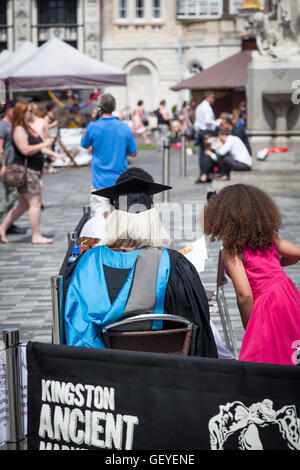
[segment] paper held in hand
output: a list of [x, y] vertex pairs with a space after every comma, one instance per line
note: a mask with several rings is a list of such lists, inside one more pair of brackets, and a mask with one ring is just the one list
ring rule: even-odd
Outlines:
[[205, 239], [204, 235], [197, 240], [189, 245], [179, 250], [178, 251], [186, 257], [195, 267], [198, 273], [205, 271], [205, 261], [208, 259]]

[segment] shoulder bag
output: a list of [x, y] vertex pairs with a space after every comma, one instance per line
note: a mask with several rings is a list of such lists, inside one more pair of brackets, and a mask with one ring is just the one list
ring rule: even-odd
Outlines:
[[27, 170], [28, 158], [25, 158], [25, 162], [24, 165], [17, 164], [13, 164], [6, 167], [3, 176], [2, 174], [2, 178], [3, 184], [7, 187], [14, 187], [19, 188], [23, 186], [26, 182], [26, 176]]

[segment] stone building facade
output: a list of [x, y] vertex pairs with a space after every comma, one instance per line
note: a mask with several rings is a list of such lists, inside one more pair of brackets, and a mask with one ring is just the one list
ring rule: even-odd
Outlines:
[[189, 98], [188, 92], [174, 92], [169, 88], [180, 81], [238, 52], [241, 48], [241, 38], [246, 33], [243, 19], [237, 16], [237, 10], [243, 5], [243, 0], [11, 0], [0, 0], [0, 49], [15, 50], [23, 41], [31, 41], [37, 46], [54, 36], [66, 41], [86, 54], [124, 70], [128, 77], [128, 86], [124, 88], [112, 88], [108, 90], [116, 96], [119, 108], [133, 107], [139, 99], [143, 99], [147, 110], [154, 110], [162, 98], [166, 99], [169, 108]]
[[[161, 99], [166, 99], [169, 108], [189, 98], [189, 92], [174, 92], [170, 90], [171, 86], [195, 73], [212, 65], [234, 54], [240, 50], [243, 27], [243, 20], [236, 17], [236, 9], [244, 2], [231, 0], [207, 1], [144, 0], [140, 2], [136, 0], [113, 0], [109, 2], [104, 2], [103, 14], [105, 19], [104, 24], [102, 49], [103, 53], [103, 60], [121, 68], [127, 72], [128, 80], [127, 90], [114, 90], [120, 103], [127, 104], [131, 107], [135, 105], [138, 99], [143, 99], [147, 110], [155, 109]], [[143, 11], [138, 10], [138, 6], [144, 6]], [[155, 10], [155, 6], [159, 6], [159, 11]], [[122, 12], [121, 6], [126, 7]]]
[[29, 41], [38, 46], [54, 36], [66, 41], [83, 52], [95, 58], [99, 59], [101, 54], [100, 15], [101, 2], [98, 0], [0, 0], [0, 51], [6, 49], [13, 51], [17, 48], [25, 41]]

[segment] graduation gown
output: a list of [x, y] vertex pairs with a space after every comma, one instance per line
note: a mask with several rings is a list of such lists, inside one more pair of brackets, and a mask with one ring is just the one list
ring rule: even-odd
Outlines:
[[[209, 307], [205, 291], [199, 276], [193, 265], [180, 253], [171, 249], [164, 249], [164, 259], [160, 266], [161, 277], [158, 277], [157, 284], [161, 286], [156, 295], [161, 300], [156, 304], [160, 304], [156, 310], [157, 313], [167, 313], [184, 317], [194, 324], [191, 348], [191, 356], [218, 357], [215, 341], [209, 320]], [[79, 258], [71, 267], [66, 267], [65, 272], [61, 273], [64, 277], [64, 302], [66, 326], [70, 319], [70, 307], [74, 311], [79, 304], [89, 302], [88, 298], [82, 298], [79, 289], [74, 289], [72, 278], [75, 270], [75, 278], [78, 274], [77, 268], [85, 269], [86, 281], [90, 289], [92, 283], [99, 292], [99, 277], [97, 273], [87, 273], [93, 263], [87, 262], [93, 251], [100, 248], [96, 247], [81, 255], [82, 263]], [[98, 263], [94, 265], [103, 271], [101, 276], [105, 278], [107, 291], [109, 298], [107, 305], [108, 317], [105, 311], [103, 324], [113, 323], [118, 320], [114, 312], [113, 306], [118, 307], [116, 303], [126, 289], [126, 283], [130, 282], [130, 277], [135, 270], [121, 263], [115, 268], [108, 262], [109, 266], [104, 265], [100, 268]], [[101, 327], [97, 339], [85, 345], [96, 347], [105, 347], [101, 338]], [[95, 338], [95, 332], [86, 332], [91, 337]], [[83, 345], [80, 339], [76, 338], [77, 345]], [[66, 344], [76, 344], [72, 341]], [[86, 263], [82, 264], [86, 256]], [[90, 290], [87, 297], [91, 296]], [[140, 252], [138, 250], [132, 254]]]

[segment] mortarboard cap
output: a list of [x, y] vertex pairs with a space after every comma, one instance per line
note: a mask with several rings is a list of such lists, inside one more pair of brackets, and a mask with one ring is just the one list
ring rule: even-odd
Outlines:
[[151, 196], [170, 189], [173, 187], [149, 181], [147, 181], [137, 177], [133, 177], [112, 186], [95, 191], [92, 194], [110, 199], [112, 205], [117, 209], [129, 212], [138, 213], [152, 208], [153, 204]]

